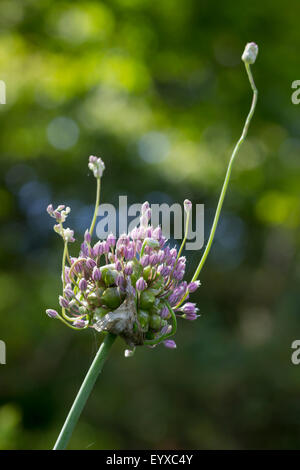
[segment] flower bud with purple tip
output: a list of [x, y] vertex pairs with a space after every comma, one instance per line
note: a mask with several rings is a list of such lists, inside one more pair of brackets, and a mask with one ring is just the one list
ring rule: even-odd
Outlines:
[[87, 288], [87, 283], [86, 279], [82, 278], [79, 282], [79, 288], [83, 293]]
[[62, 308], [68, 308], [69, 306], [69, 301], [62, 296], [60, 294], [59, 299], [59, 303]]
[[166, 347], [170, 349], [174, 349], [178, 347], [177, 346], [174, 340], [167, 340], [163, 341], [163, 342], [165, 346]]
[[46, 313], [50, 318], [57, 318], [58, 316], [58, 312], [56, 310], [52, 309], [48, 309], [47, 308]]
[[136, 285], [136, 289], [141, 292], [142, 291], [146, 289], [147, 285], [144, 279], [142, 278], [144, 277], [141, 277], [137, 280]]
[[102, 276], [101, 271], [96, 265], [93, 269], [92, 276], [92, 278], [95, 282], [100, 281]]

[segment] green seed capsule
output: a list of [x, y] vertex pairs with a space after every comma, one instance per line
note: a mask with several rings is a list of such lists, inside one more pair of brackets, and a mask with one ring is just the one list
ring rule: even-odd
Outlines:
[[119, 292], [118, 288], [114, 287], [110, 287], [105, 290], [103, 294], [101, 299], [103, 304], [107, 306], [112, 309], [115, 309], [120, 306], [122, 300]]
[[148, 331], [149, 325], [149, 315], [146, 311], [142, 310], [139, 310], [138, 313], [138, 320], [142, 329], [143, 333], [144, 332]]
[[161, 319], [159, 315], [158, 315], [155, 314], [150, 316], [149, 324], [152, 329], [155, 330], [159, 330], [161, 327]]
[[140, 300], [140, 307], [143, 309], [150, 309], [154, 304], [155, 300], [155, 296], [150, 290], [146, 290], [142, 292], [141, 291]]

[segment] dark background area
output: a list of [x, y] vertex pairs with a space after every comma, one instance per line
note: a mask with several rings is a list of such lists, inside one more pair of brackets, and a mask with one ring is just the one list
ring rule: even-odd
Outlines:
[[[259, 92], [258, 106], [247, 139], [236, 162], [214, 246], [201, 276], [202, 286], [194, 296], [202, 315], [196, 322], [180, 322], [177, 337], [177, 350], [139, 348], [132, 359], [123, 358], [124, 343], [117, 341], [72, 438], [69, 448], [92, 449], [247, 449], [300, 448], [300, 368], [291, 363], [291, 343], [300, 337], [299, 248], [300, 107], [291, 103], [292, 82], [300, 78], [299, 1], [214, 2], [191, 0], [129, 0], [56, 2], [52, 0], [9, 0], [0, 2], [0, 79], [7, 83], [7, 104], [0, 106], [0, 337], [7, 345], [7, 365], [0, 365], [0, 449], [50, 449], [101, 340], [93, 331], [74, 332], [45, 316], [45, 308], [57, 308], [60, 287], [61, 240], [57, 237], [45, 209], [48, 204], [66, 203], [73, 208], [68, 222], [80, 240], [93, 212], [95, 180], [86, 167], [89, 154], [101, 156], [106, 163], [101, 201], [117, 204], [119, 195], [128, 195], [129, 202], [181, 202], [186, 198], [205, 205], [205, 229], [209, 231], [229, 157], [242, 128], [252, 97], [241, 57], [246, 42], [255, 40], [261, 49], [253, 71]], [[189, 280], [202, 253], [187, 252]]]

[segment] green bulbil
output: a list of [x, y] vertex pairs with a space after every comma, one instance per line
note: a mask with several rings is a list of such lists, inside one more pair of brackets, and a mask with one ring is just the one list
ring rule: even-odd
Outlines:
[[158, 331], [161, 327], [161, 319], [159, 315], [155, 314], [154, 314], [150, 316], [149, 324], [151, 329]]
[[97, 307], [94, 311], [94, 316], [101, 318], [106, 315], [109, 311], [109, 309], [102, 307]]
[[155, 301], [155, 297], [154, 293], [149, 290], [144, 290], [146, 291], [141, 292], [140, 299], [140, 307], [147, 310], [153, 307]]
[[90, 294], [89, 294], [87, 298], [88, 302], [92, 305], [95, 306], [100, 306], [101, 304], [101, 295], [99, 296], [94, 292]]
[[107, 306], [112, 309], [115, 309], [119, 307], [121, 303], [122, 299], [120, 295], [119, 291], [117, 287], [108, 287], [104, 292], [101, 299], [103, 304]]
[[145, 281], [147, 281], [149, 277], [152, 267], [150, 266], [148, 266], [143, 269], [143, 274], [142, 274]]
[[155, 314], [159, 315], [159, 314], [163, 307], [163, 304], [159, 303], [161, 302], [157, 303], [155, 301], [155, 303], [150, 310], [150, 315]]
[[109, 286], [114, 284], [118, 273], [116, 272], [118, 271], [108, 268], [104, 268], [102, 271], [102, 280], [105, 282], [106, 286]]
[[87, 308], [83, 306], [80, 306], [79, 309], [79, 314], [81, 315], [85, 315], [89, 313]]
[[164, 285], [164, 280], [161, 278], [157, 280], [152, 284], [153, 288], [158, 290], [162, 288]]
[[139, 310], [138, 313], [138, 320], [143, 331], [144, 332], [148, 331], [149, 325], [149, 316], [148, 312], [147, 312], [143, 310]]

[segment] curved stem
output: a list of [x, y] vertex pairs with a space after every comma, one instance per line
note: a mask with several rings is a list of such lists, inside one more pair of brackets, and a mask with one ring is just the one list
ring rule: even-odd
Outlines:
[[242, 134], [235, 147], [231, 156], [228, 166], [225, 178], [221, 192], [216, 211], [208, 242], [199, 264], [192, 279], [192, 282], [197, 279], [202, 268], [203, 267], [210, 250], [215, 234], [221, 211], [223, 203], [226, 193], [231, 173], [234, 160], [237, 154], [239, 149], [247, 134], [250, 123], [255, 110], [257, 99], [258, 92], [254, 82], [249, 64], [245, 64], [246, 69], [251, 87], [253, 91], [253, 97], [251, 107], [248, 115], [246, 119]]
[[[202, 269], [205, 263], [207, 257], [210, 251], [215, 234], [221, 211], [226, 193], [231, 174], [233, 163], [236, 156], [241, 145], [245, 139], [247, 135], [248, 129], [256, 107], [258, 91], [255, 85], [250, 66], [249, 64], [245, 63], [246, 70], [251, 87], [253, 91], [253, 97], [250, 110], [246, 119], [242, 133], [234, 149], [230, 159], [218, 203], [207, 245], [192, 279], [191, 282], [193, 282], [197, 280]], [[187, 293], [182, 299], [176, 306], [175, 308], [177, 308], [183, 303], [187, 296]]]
[[108, 354], [116, 338], [117, 337], [109, 332], [106, 336], [99, 349], [81, 386], [60, 433], [53, 449], [54, 450], [64, 450], [68, 444], [74, 428], [77, 422], [89, 396], [93, 388], [97, 378], [101, 371]]
[[174, 267], [173, 270], [175, 269], [177, 262], [180, 256], [184, 246], [187, 238], [189, 225], [190, 212], [191, 211], [187, 212], [186, 220], [186, 224], [184, 238], [181, 245], [177, 255], [176, 262]]
[[91, 224], [89, 231], [90, 235], [92, 236], [97, 216], [98, 209], [100, 201], [100, 194], [101, 182], [101, 178], [99, 177], [98, 176], [97, 181], [96, 200], [94, 212], [93, 218]]

